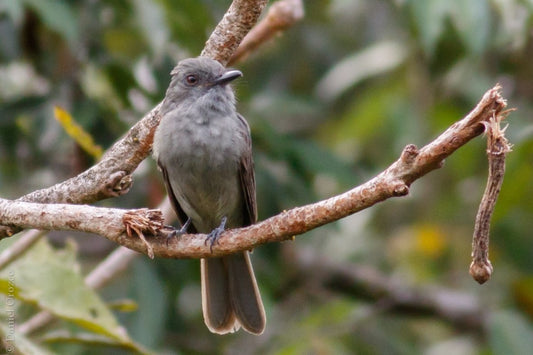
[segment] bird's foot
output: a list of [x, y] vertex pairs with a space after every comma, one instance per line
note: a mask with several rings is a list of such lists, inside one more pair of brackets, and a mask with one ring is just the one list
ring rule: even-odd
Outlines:
[[168, 227], [173, 229], [167, 236], [167, 246], [169, 240], [175, 237], [179, 237], [182, 235], [186, 234], [189, 226], [190, 226], [191, 222], [191, 218], [188, 218], [187, 220], [180, 229], [177, 229], [171, 226], [168, 226]]
[[209, 241], [210, 243], [210, 250], [212, 254], [212, 252], [213, 244], [218, 243], [218, 239], [222, 233], [223, 232], [224, 232], [227, 219], [226, 217], [223, 217], [219, 226], [211, 231], [208, 235], [205, 241], [205, 246]]

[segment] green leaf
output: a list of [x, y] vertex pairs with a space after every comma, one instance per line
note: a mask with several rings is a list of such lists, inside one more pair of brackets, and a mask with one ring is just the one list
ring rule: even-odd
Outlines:
[[76, 261], [76, 252], [73, 244], [68, 243], [65, 249], [58, 251], [51, 248], [45, 239], [38, 242], [21, 257], [0, 271], [0, 292], [10, 294], [23, 301], [35, 304], [59, 317], [72, 322], [95, 333], [109, 337], [120, 343], [131, 343], [131, 340], [99, 297], [94, 291], [85, 285], [79, 266]]
[[520, 314], [513, 311], [500, 311], [492, 314], [489, 319], [489, 344], [494, 355], [515, 355], [530, 354], [533, 347], [533, 326]]

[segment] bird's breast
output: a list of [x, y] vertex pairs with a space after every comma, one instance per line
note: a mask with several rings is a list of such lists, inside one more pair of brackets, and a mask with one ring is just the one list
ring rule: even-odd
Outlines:
[[218, 225], [222, 217], [228, 217], [229, 226], [241, 224], [236, 219], [241, 218], [242, 195], [239, 174], [241, 156], [245, 154], [246, 144], [234, 120], [228, 119], [221, 119], [215, 122], [210, 121], [204, 124], [189, 120], [174, 125], [173, 130], [166, 132], [168, 136], [164, 154], [159, 153], [159, 160], [166, 167], [172, 187], [178, 201], [186, 213], [192, 218], [195, 225], [199, 231], [207, 232]]

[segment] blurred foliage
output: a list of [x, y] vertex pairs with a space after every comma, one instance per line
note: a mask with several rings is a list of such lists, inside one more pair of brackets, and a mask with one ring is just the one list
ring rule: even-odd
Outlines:
[[98, 159], [102, 156], [103, 152], [101, 146], [95, 145], [91, 135], [84, 131], [84, 129], [75, 122], [70, 114], [59, 106], [54, 106], [54, 113], [55, 117], [64, 129], [67, 134], [87, 153], [96, 159]]
[[[305, 2], [306, 18], [282, 36], [265, 45], [239, 66], [245, 77], [236, 84], [239, 111], [251, 122], [261, 220], [282, 210], [337, 194], [374, 176], [396, 159], [406, 143], [422, 146], [472, 109], [484, 92], [499, 81], [510, 106], [519, 109], [510, 115], [507, 134], [515, 149], [507, 158], [507, 174], [493, 220], [491, 258], [496, 271], [491, 281], [480, 287], [468, 275], [472, 226], [487, 174], [484, 139], [476, 139], [449, 158], [443, 168], [414, 183], [407, 198], [390, 200], [371, 209], [298, 238], [297, 242], [263, 246], [252, 255], [268, 315], [267, 332], [259, 338], [240, 333], [222, 337], [210, 334], [202, 322], [198, 261], [137, 259], [122, 276], [97, 294], [80, 285], [81, 277], [115, 247], [100, 237], [56, 232], [0, 271], [0, 306], [15, 296], [18, 325], [42, 308], [51, 311], [62, 320], [34, 335], [15, 334], [20, 353], [134, 353], [138, 342], [157, 353], [388, 354], [436, 353], [478, 354], [523, 354], [531, 350], [533, 306], [533, 246], [531, 242], [533, 179], [533, 65], [533, 2], [524, 0], [333, 0]], [[197, 55], [230, 1], [109, 0], [99, 1], [18, 0], [0, 3], [0, 197], [11, 198], [57, 183], [90, 167], [94, 161], [54, 118], [54, 107], [60, 106], [93, 141], [90, 145], [107, 148], [164, 96], [172, 67], [180, 59]], [[293, 271], [290, 248], [313, 247], [319, 255], [345, 263], [356, 262], [389, 273], [411, 285], [436, 285], [476, 295], [487, 313], [487, 326], [478, 333], [460, 331], [436, 317], [424, 319], [380, 311], [374, 303], [336, 293], [310, 281], [315, 269], [306, 276]], [[128, 195], [101, 204], [132, 208], [158, 205], [165, 193], [153, 163], [149, 160], [135, 171], [135, 185]], [[0, 309], [0, 333], [9, 334], [7, 309]], [[8, 270], [13, 270], [16, 296], [5, 288]], [[104, 320], [77, 314], [95, 306]], [[108, 331], [120, 323], [128, 332], [119, 336]], [[7, 249], [13, 240], [2, 240], [0, 250]], [[126, 299], [127, 308], [112, 307]]]

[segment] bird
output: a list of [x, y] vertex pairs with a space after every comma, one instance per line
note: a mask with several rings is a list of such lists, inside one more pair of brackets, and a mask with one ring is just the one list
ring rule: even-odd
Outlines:
[[[207, 241], [213, 245], [225, 228], [236, 228], [254, 224], [257, 219], [255, 181], [250, 128], [244, 117], [237, 112], [235, 94], [229, 83], [243, 75], [239, 70], [227, 69], [218, 61], [205, 57], [183, 59], [171, 72], [171, 81], [160, 109], [161, 121], [154, 135], [153, 155], [162, 174], [168, 195], [181, 226], [174, 234], [178, 236], [185, 233], [208, 233]], [[207, 327], [212, 333], [223, 334], [234, 332], [241, 328], [252, 334], [261, 335], [266, 327], [265, 312], [248, 250], [220, 257], [201, 258], [201, 285], [203, 317]]]

